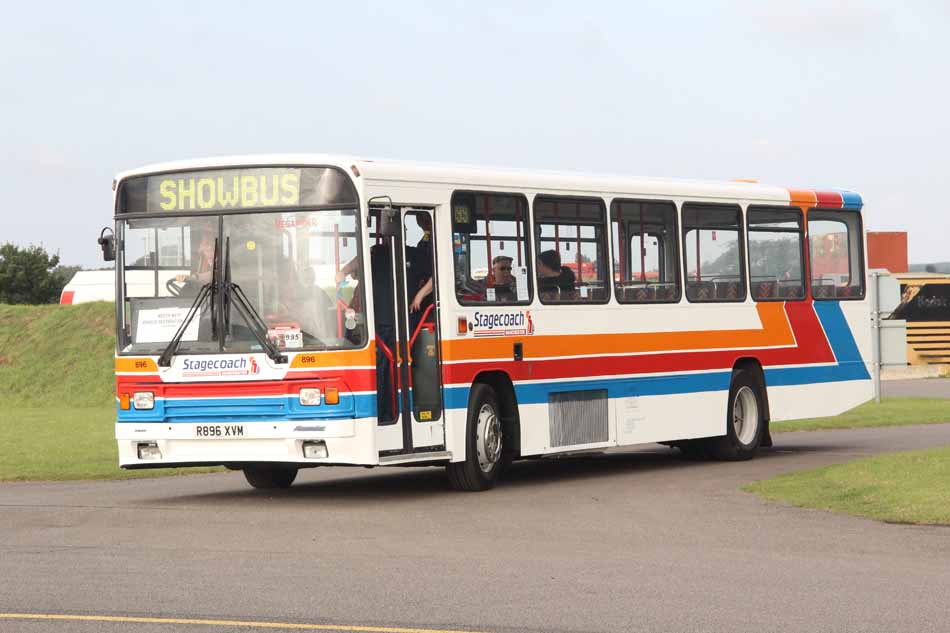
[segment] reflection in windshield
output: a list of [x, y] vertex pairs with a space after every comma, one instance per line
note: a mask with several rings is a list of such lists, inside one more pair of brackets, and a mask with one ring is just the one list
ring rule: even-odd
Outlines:
[[[268, 327], [268, 338], [283, 350], [348, 348], [362, 346], [365, 341], [365, 316], [358, 281], [336, 282], [336, 271], [351, 259], [360, 262], [356, 212], [331, 210], [282, 213], [261, 213], [214, 217], [135, 219], [124, 222], [125, 306], [120, 348], [126, 353], [159, 353], [175, 333], [202, 285], [210, 282], [214, 264], [213, 245], [216, 237], [229, 245], [228, 263], [231, 281], [239, 286]], [[187, 329], [179, 347], [179, 353], [263, 351], [252, 330], [230, 302], [230, 332], [221, 342], [212, 339], [210, 303], [206, 302], [204, 308]]]

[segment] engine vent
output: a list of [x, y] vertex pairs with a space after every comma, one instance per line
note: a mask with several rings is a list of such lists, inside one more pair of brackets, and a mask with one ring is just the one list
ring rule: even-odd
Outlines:
[[608, 432], [608, 399], [607, 390], [592, 390], [588, 391], [561, 392], [549, 394], [549, 412], [550, 447], [558, 447], [608, 442]]

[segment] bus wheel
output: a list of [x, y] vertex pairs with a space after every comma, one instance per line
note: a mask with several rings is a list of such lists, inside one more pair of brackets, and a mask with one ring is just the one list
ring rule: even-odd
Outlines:
[[464, 462], [452, 462], [447, 465], [447, 473], [450, 484], [453, 489], [464, 491], [480, 491], [492, 488], [495, 484], [506, 460], [505, 453], [503, 429], [498, 401], [494, 390], [486, 384], [476, 382], [470, 395], [466, 430], [466, 458]]
[[289, 466], [259, 465], [257, 466], [248, 466], [242, 469], [247, 481], [254, 489], [284, 489], [289, 488], [296, 478], [298, 471], [296, 467]]
[[727, 432], [725, 436], [710, 439], [709, 448], [712, 455], [718, 459], [734, 461], [749, 459], [753, 457], [763, 438], [765, 427], [765, 408], [761, 385], [752, 373], [742, 368], [733, 373], [729, 394], [727, 413]]

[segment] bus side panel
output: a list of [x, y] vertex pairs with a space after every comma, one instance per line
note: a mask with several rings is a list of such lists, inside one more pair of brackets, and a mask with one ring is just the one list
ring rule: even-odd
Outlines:
[[768, 387], [768, 394], [771, 418], [772, 422], [831, 416], [837, 415], [869, 400], [872, 387], [869, 380], [856, 381], [834, 382], [800, 385], [776, 386]]
[[630, 445], [702, 437], [719, 436], [725, 434], [728, 391], [710, 391], [706, 392], [624, 397], [612, 400], [612, 410], [615, 415], [618, 441], [618, 445]]
[[778, 421], [837, 415], [873, 398], [871, 334], [869, 308], [867, 300], [859, 301], [815, 301], [813, 305], [835, 357], [834, 366], [819, 365], [796, 368], [766, 368], [771, 420]]

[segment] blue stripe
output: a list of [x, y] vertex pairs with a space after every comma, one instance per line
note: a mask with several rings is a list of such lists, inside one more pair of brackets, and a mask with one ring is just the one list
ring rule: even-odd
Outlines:
[[[870, 375], [858, 348], [851, 330], [845, 318], [838, 301], [817, 301], [813, 304], [836, 359], [835, 376], [832, 380], [859, 380], [870, 379]], [[817, 379], [813, 382], [828, 382]]]
[[851, 191], [843, 190], [835, 190], [842, 195], [843, 209], [860, 210], [863, 206], [863, 200], [860, 194]]
[[376, 416], [376, 394], [341, 394], [339, 405], [303, 406], [297, 396], [246, 398], [197, 398], [165, 400], [157, 399], [154, 409], [141, 411], [133, 409], [125, 411], [117, 408], [118, 422], [148, 422], [193, 423], [207, 421], [235, 421], [262, 422], [286, 420], [330, 419], [346, 419]]

